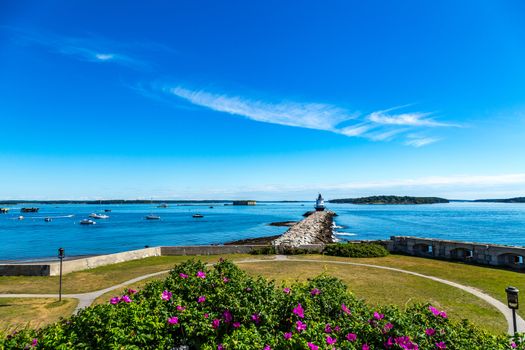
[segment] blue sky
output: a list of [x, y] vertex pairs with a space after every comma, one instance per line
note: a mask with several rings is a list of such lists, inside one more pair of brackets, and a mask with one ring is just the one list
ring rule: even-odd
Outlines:
[[212, 198], [313, 199], [319, 190], [331, 198], [383, 194], [443, 196], [449, 198], [473, 198], [525, 196], [525, 4], [520, 1], [325, 1], [321, 2], [299, 1], [151, 1], [146, 5], [125, 1], [2, 1], [0, 11], [0, 197], [17, 199], [108, 198]]

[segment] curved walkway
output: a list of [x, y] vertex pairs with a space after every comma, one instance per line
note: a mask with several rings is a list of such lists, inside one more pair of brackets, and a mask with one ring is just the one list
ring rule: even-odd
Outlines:
[[[447, 280], [406, 270], [384, 266], [351, 262], [327, 260], [301, 259], [292, 258], [282, 255], [277, 255], [274, 260], [256, 259], [250, 259], [234, 261], [238, 264], [247, 263], [291, 261], [298, 262], [324, 263], [359, 266], [364, 267], [375, 268], [403, 273], [432, 280], [441, 283], [460, 289], [473, 295], [483, 300], [494, 307], [504, 315], [508, 325], [508, 333], [513, 335], [513, 324], [511, 311], [505, 304], [494, 298], [472, 287], [463, 285]], [[134, 283], [169, 272], [169, 270], [166, 270], [141, 276], [107, 288], [87, 293], [69, 294], [62, 294], [63, 298], [71, 298], [78, 299], [79, 302], [75, 311], [76, 312], [83, 308], [90, 306], [96, 299], [104, 294], [116, 289], [122, 288]], [[58, 294], [0, 294], [0, 298], [56, 298]], [[525, 332], [525, 320], [516, 314], [518, 332]]]

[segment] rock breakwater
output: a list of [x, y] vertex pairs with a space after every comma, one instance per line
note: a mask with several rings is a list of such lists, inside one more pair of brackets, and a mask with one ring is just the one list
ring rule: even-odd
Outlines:
[[335, 241], [332, 230], [333, 218], [336, 214], [331, 211], [319, 211], [313, 213], [301, 221], [295, 224], [291, 227], [280, 237], [272, 241], [273, 246], [298, 247], [303, 245], [322, 244], [332, 243]]

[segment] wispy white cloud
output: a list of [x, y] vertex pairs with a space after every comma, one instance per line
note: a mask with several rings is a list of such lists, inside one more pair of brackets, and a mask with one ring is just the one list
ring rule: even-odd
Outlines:
[[355, 118], [356, 116], [351, 114], [340, 108], [331, 105], [319, 103], [303, 103], [291, 102], [269, 103], [261, 101], [210, 93], [203, 91], [195, 91], [180, 87], [176, 87], [167, 90], [172, 94], [188, 101], [193, 104], [209, 108], [216, 111], [222, 112], [245, 117], [249, 119], [261, 122], [328, 131], [335, 132], [342, 131], [336, 128], [338, 124]]
[[447, 127], [454, 126], [456, 125], [439, 122], [428, 118], [432, 113], [424, 113], [416, 112], [412, 113], [390, 114], [385, 111], [377, 111], [372, 113], [368, 117], [368, 119], [373, 122], [379, 124], [391, 125], [410, 126], [438, 127]]
[[150, 65], [149, 63], [139, 58], [124, 52], [134, 45], [132, 45], [116, 42], [107, 39], [92, 36], [84, 37], [76, 37], [62, 36], [50, 33], [39, 32], [19, 29], [19, 28], [3, 27], [11, 33], [11, 38], [20, 45], [35, 46], [39, 46], [60, 54], [70, 56], [82, 61], [98, 63], [114, 63], [137, 69], [149, 69]]
[[[439, 127], [449, 127], [457, 125], [439, 122], [431, 118], [431, 114], [418, 112], [394, 114], [392, 111], [408, 107], [403, 106], [365, 114], [350, 112], [343, 108], [329, 104], [319, 103], [280, 102], [274, 103], [260, 100], [209, 92], [204, 90], [194, 90], [181, 86], [174, 87], [160, 87], [163, 91], [180, 98], [194, 105], [204, 107], [216, 111], [244, 117], [255, 121], [297, 127], [327, 131], [351, 137], [362, 137], [375, 141], [389, 141], [399, 137], [411, 130], [418, 130]], [[403, 144], [414, 147], [421, 147], [439, 141], [439, 138], [420, 135], [402, 136], [405, 140]]]
[[440, 140], [437, 138], [425, 137], [421, 137], [423, 138], [411, 138], [405, 141], [405, 145], [412, 146], [417, 148], [434, 143]]

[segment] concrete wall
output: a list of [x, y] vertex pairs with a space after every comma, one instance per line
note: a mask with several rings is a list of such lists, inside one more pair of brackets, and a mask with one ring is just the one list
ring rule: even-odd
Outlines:
[[508, 267], [520, 270], [525, 270], [525, 265], [524, 261], [525, 255], [525, 247], [520, 247], [470, 242], [464, 242], [413, 237], [401, 236], [392, 236], [388, 248], [392, 252], [396, 252], [411, 255], [461, 261], [494, 266]]

